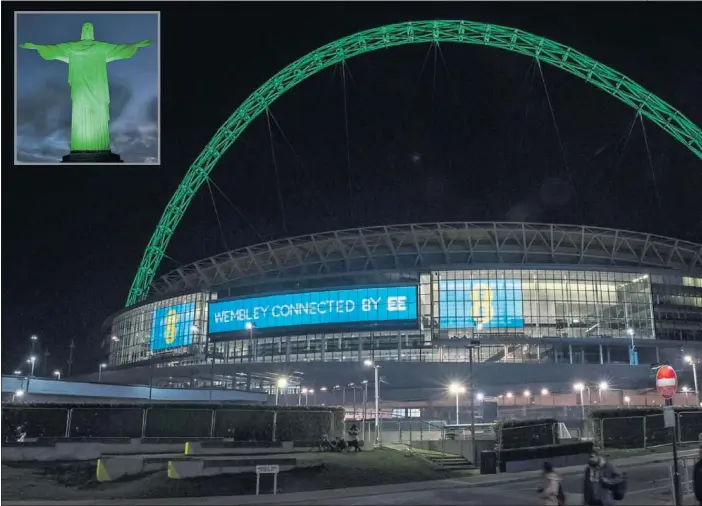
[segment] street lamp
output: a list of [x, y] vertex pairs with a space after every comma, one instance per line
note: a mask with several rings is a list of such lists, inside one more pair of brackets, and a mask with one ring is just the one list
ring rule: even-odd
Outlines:
[[484, 395], [482, 392], [478, 392], [476, 396], [476, 399], [481, 402], [483, 401], [485, 396]]
[[625, 396], [624, 398], [624, 402], [626, 403], [628, 408], [630, 407], [631, 399], [629, 396]]
[[61, 376], [61, 372], [59, 370], [55, 370], [53, 373], [57, 378], [60, 382]]
[[609, 383], [605, 381], [601, 381], [598, 385], [598, 392], [599, 402], [601, 406], [602, 404], [602, 393], [603, 391], [607, 391], [609, 388]]
[[[315, 405], [316, 404], [314, 396], [315, 392], [315, 390], [313, 389], [309, 389], [308, 392], [308, 394], [313, 396], [313, 405]], [[307, 396], [306, 398], [306, 407], [307, 405]]]
[[14, 403], [15, 402], [15, 398], [22, 398], [25, 392], [23, 390], [19, 389], [20, 390], [16, 390], [12, 397], [12, 398], [11, 402]]
[[279, 378], [276, 383], [275, 405], [278, 406], [279, 397], [279, 393], [281, 389], [285, 389], [287, 387], [288, 383], [288, 382], [286, 378]]
[[20, 374], [21, 376], [22, 372], [21, 370], [16, 370], [15, 369], [14, 374], [19, 376]]
[[98, 376], [98, 382], [101, 382], [102, 371], [107, 367], [107, 365], [106, 363], [102, 363], [99, 365]]
[[627, 334], [629, 335], [631, 339], [630, 352], [630, 365], [637, 365], [638, 362], [637, 357], [636, 349], [634, 341], [634, 329], [630, 327], [629, 326], [626, 330]]
[[684, 359], [688, 363], [692, 365], [693, 373], [694, 385], [695, 393], [696, 405], [699, 405], [700, 401], [699, 400], [699, 394], [697, 377], [696, 370], [696, 364], [697, 360], [690, 355], [686, 355]]
[[39, 338], [35, 335], [33, 335], [30, 337], [31, 343], [31, 353], [33, 356], [35, 349], [35, 345], [38, 339]]
[[375, 411], [376, 445], [380, 445], [380, 437], [379, 414], [379, 368], [381, 367], [370, 360], [365, 360], [363, 364], [367, 367], [374, 367], [375, 397]]
[[307, 404], [307, 395], [308, 391], [307, 388], [303, 388], [299, 391], [298, 396], [298, 406], [301, 406], [301, 403], [302, 395], [305, 395], [306, 402]]
[[27, 363], [31, 364], [31, 368], [30, 377], [33, 377], [34, 375], [34, 371], [36, 360], [36, 356], [32, 355], [27, 359]]
[[455, 398], [456, 424], [458, 425], [460, 423], [459, 416], [459, 395], [465, 393], [466, 390], [464, 386], [457, 383], [452, 383], [449, 387], [449, 392], [455, 395]]
[[688, 400], [688, 396], [690, 389], [688, 386], [683, 386], [681, 389], [681, 390], [685, 395], [685, 401], [686, 407], [689, 403]]
[[580, 393], [581, 409], [582, 414], [583, 430], [583, 434], [584, 432], [586, 415], [585, 417], [584, 393], [584, 390], [587, 389], [590, 396], [590, 391], [589, 387], [585, 385], [581, 382], [577, 382], [579, 383], [574, 384], [574, 390]]
[[253, 334], [253, 330], [254, 324], [251, 322], [247, 322], [245, 323], [245, 327], [249, 332], [249, 362], [250, 362], [255, 359], [254, 358], [254, 349]]

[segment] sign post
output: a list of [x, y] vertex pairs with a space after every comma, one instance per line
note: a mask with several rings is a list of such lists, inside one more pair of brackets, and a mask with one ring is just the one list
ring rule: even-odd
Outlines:
[[273, 474], [273, 495], [276, 495], [277, 491], [277, 478], [279, 471], [279, 465], [256, 465], [256, 495], [259, 495], [260, 483], [260, 478], [261, 474]]
[[665, 365], [659, 368], [656, 374], [656, 387], [658, 391], [665, 400], [664, 415], [664, 426], [672, 428], [673, 438], [672, 449], [673, 447], [673, 485], [675, 502], [675, 506], [681, 506], [680, 476], [678, 466], [677, 443], [677, 423], [674, 411], [672, 398], [677, 391], [677, 375], [672, 367]]

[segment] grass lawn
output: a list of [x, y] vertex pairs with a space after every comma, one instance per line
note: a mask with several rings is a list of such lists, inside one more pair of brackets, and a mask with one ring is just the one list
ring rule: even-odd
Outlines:
[[[117, 482], [101, 484], [95, 481], [95, 463], [85, 464], [39, 464], [14, 467], [2, 465], [2, 496], [4, 500], [38, 500], [43, 499], [66, 500], [118, 498], [122, 499], [213, 496], [255, 494], [255, 474], [226, 475], [184, 480], [168, 480], [165, 471]], [[316, 467], [281, 473], [278, 479], [278, 492], [282, 493], [402, 483], [450, 478], [455, 475], [448, 471], [434, 467], [423, 459], [396, 451], [384, 449], [355, 453], [320, 453], [314, 455], [323, 463]], [[261, 492], [268, 493], [272, 484], [272, 477], [261, 477]]]

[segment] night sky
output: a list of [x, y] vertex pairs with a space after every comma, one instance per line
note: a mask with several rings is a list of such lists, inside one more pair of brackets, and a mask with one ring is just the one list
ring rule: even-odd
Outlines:
[[[174, 237], [161, 267], [163, 271], [235, 247], [291, 235], [357, 226], [415, 222], [515, 220], [582, 224], [629, 229], [702, 242], [702, 161], [646, 119], [644, 133], [632, 109], [579, 79], [544, 64], [543, 77], [530, 58], [490, 48], [444, 44], [439, 47], [416, 45], [363, 55], [307, 80], [271, 106], [273, 161], [267, 117], [258, 118], [226, 154], [190, 206]], [[2, 372], [12, 371], [27, 358], [31, 333], [50, 351], [48, 370], [65, 367], [68, 341], [76, 338], [75, 371], [93, 371], [100, 356], [100, 326], [106, 318], [122, 307], [144, 249], [169, 198], [190, 165], [223, 122], [252, 91], [288, 63], [331, 40], [365, 29], [407, 20], [462, 19], [512, 26], [565, 43], [629, 76], [677, 108], [698, 125], [702, 124], [702, 64], [696, 3], [498, 3], [236, 3], [99, 3], [105, 9], [161, 10], [162, 94], [162, 165], [158, 167], [12, 167], [11, 150], [3, 149]], [[12, 61], [12, 10], [56, 8], [56, 4], [2, 2], [6, 62]], [[10, 126], [11, 108], [5, 107], [2, 122]], [[5, 103], [11, 103], [11, 87], [5, 86]], [[559, 146], [549, 100], [563, 145]], [[282, 193], [283, 221], [276, 180]]]
[[[112, 151], [118, 153], [126, 163], [158, 163], [158, 14], [96, 14], [90, 12], [78, 14], [58, 14], [54, 13], [22, 14], [17, 15], [17, 43], [51, 44], [80, 40], [82, 23], [93, 22], [96, 40], [113, 43], [134, 43], [144, 40], [154, 41], [152, 45], [138, 50], [132, 58], [109, 63], [107, 67], [110, 90], [111, 137]], [[58, 61], [44, 61], [37, 51], [17, 48], [17, 79], [18, 113], [17, 160], [26, 163], [50, 163], [60, 161], [70, 150], [71, 101], [68, 80], [68, 65]]]

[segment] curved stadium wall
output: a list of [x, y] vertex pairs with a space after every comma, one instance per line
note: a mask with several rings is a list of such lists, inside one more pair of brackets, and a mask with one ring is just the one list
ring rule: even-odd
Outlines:
[[[473, 351], [474, 361], [505, 363], [622, 363], [659, 361], [657, 342], [702, 341], [702, 245], [634, 232], [588, 227], [517, 223], [439, 223], [345, 230], [282, 240], [232, 251], [194, 263], [166, 275], [153, 286], [153, 298], [142, 305], [126, 309], [111, 320], [109, 365], [126, 366], [156, 359], [168, 365], [265, 363], [391, 361], [404, 362], [463, 362], [469, 360], [462, 339], [479, 339], [482, 345]], [[404, 317], [391, 312], [369, 312], [359, 317], [319, 315], [320, 301], [343, 298], [359, 306], [378, 299], [396, 311], [400, 292]], [[277, 308], [280, 324], [253, 311], [266, 305]], [[631, 358], [629, 344], [634, 339], [639, 357]], [[223, 324], [221, 307], [227, 309], [228, 320]]]

